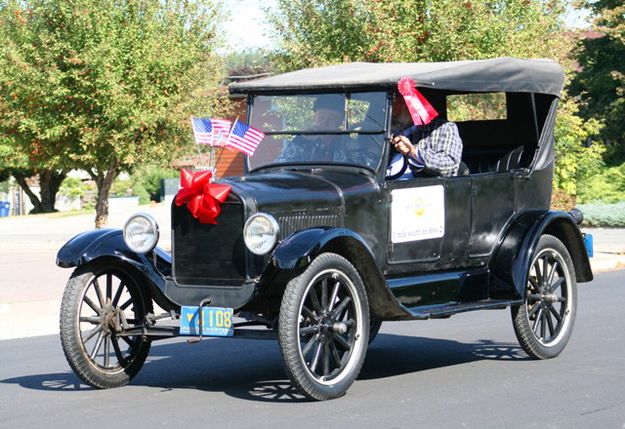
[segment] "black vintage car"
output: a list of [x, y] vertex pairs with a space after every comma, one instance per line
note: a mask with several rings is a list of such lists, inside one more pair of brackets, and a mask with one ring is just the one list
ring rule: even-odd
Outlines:
[[[131, 216], [124, 229], [86, 231], [71, 240], [58, 252], [57, 265], [76, 268], [68, 281], [61, 308], [61, 340], [66, 357], [75, 373], [92, 387], [107, 388], [125, 385], [142, 367], [153, 340], [185, 334], [195, 336], [209, 335], [278, 339], [286, 372], [299, 391], [310, 399], [325, 400], [343, 395], [359, 374], [368, 347], [384, 320], [442, 319], [464, 311], [511, 308], [512, 322], [521, 347], [532, 357], [542, 359], [558, 356], [571, 337], [576, 311], [576, 283], [593, 280], [577, 214], [550, 210], [554, 156], [554, 123], [563, 80], [562, 68], [550, 60], [499, 59], [442, 63], [379, 64], [355, 63], [305, 70], [230, 85], [230, 93], [247, 95], [249, 123], [267, 134], [253, 156], [247, 159], [247, 175], [219, 180], [232, 188], [214, 225], [199, 222], [185, 205], [172, 204], [172, 254], [157, 248], [158, 226], [148, 214]], [[475, 96], [487, 102], [460, 102], [469, 117], [455, 119], [463, 144], [461, 173], [453, 177], [421, 176], [408, 180], [390, 180], [386, 175], [395, 118], [392, 109], [399, 78], [410, 77], [444, 119], [453, 111], [455, 97]], [[332, 126], [314, 117], [318, 102], [340, 106], [341, 122]], [[332, 140], [333, 154], [309, 152], [301, 141]], [[298, 139], [300, 151], [288, 149]], [[166, 311], [154, 311], [154, 303]]]

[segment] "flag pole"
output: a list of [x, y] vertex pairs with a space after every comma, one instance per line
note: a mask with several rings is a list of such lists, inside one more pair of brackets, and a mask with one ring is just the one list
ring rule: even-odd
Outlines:
[[232, 126], [228, 136], [226, 142], [222, 148], [222, 149], [217, 159], [216, 164], [218, 164], [220, 160], [226, 145], [228, 143], [233, 131], [234, 127], [235, 126], [239, 116], [237, 116]]
[[213, 169], [213, 161], [212, 163], [213, 157], [214, 144], [215, 142], [214, 127], [211, 123], [211, 140], [210, 144], [209, 161], [209, 169], [214, 175], [215, 171]]
[[193, 116], [191, 119], [192, 123], [192, 127], [194, 135], [195, 144], [199, 155], [200, 160], [200, 164], [203, 165], [203, 160], [202, 156], [198, 142], [196, 135], [195, 128], [193, 121]]
[[238, 117], [240, 116], [237, 116], [232, 124], [231, 130], [230, 131], [226, 140], [226, 142], [224, 146], [228, 146], [226, 145], [228, 144], [232, 134], [235, 126], [238, 120]]

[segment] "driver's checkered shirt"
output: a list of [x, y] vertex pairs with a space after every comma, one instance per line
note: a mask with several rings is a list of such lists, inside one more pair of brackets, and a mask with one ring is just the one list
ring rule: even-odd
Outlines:
[[[418, 170], [425, 169], [442, 176], [453, 176], [457, 174], [462, 155], [462, 143], [456, 123], [438, 120], [434, 120], [431, 124], [416, 127], [416, 130], [407, 136], [410, 140], [417, 148], [417, 159], [409, 158], [410, 163]], [[402, 162], [400, 156], [398, 161]], [[410, 170], [406, 171], [409, 175]], [[394, 158], [392, 162], [396, 162]]]

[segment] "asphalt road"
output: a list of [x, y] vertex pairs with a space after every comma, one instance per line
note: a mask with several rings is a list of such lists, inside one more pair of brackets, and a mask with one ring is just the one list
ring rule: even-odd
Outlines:
[[147, 364], [128, 387], [97, 391], [79, 383], [65, 361], [57, 335], [0, 342], [0, 428], [51, 428], [158, 427], [176, 428], [199, 427], [224, 428], [234, 427], [355, 428], [462, 427], [481, 428], [625, 428], [625, 270], [598, 274], [592, 283], [580, 285], [577, 320], [570, 343], [561, 356], [549, 361], [530, 360], [519, 347], [514, 335], [508, 310], [495, 310], [457, 315], [448, 320], [385, 323], [378, 338], [371, 345], [360, 376], [344, 398], [322, 403], [306, 402], [293, 391], [283, 371], [277, 342], [211, 338], [195, 346], [179, 341], [155, 342]]

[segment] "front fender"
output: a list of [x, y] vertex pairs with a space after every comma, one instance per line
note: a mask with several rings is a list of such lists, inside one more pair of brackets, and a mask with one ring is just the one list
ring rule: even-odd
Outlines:
[[567, 248], [572, 259], [576, 276], [577, 282], [587, 282], [593, 279], [592, 271], [581, 233], [572, 216], [568, 213], [560, 211], [528, 211], [520, 214], [512, 224], [499, 246], [491, 263], [491, 272], [504, 281], [512, 285], [518, 297], [524, 298], [528, 276], [528, 267], [534, 256], [536, 247], [540, 238], [544, 234], [549, 234], [558, 238]]
[[113, 256], [124, 260], [134, 265], [140, 261], [138, 255], [128, 249], [123, 239], [122, 231], [119, 229], [99, 229], [81, 233], [69, 240], [57, 253], [56, 264], [63, 268], [78, 267], [92, 260], [102, 256]]
[[294, 233], [279, 244], [272, 256], [271, 261], [272, 265], [281, 270], [289, 270], [302, 271], [311, 263], [313, 259], [323, 251], [324, 247], [333, 240], [341, 238], [345, 238], [355, 240], [368, 252], [372, 260], [374, 260], [373, 255], [363, 239], [357, 234], [349, 229], [341, 228], [312, 228]]
[[146, 254], [138, 254], [129, 249], [123, 238], [123, 233], [121, 229], [100, 229], [81, 233], [69, 240], [57, 253], [56, 264], [63, 268], [78, 267], [96, 259], [108, 257], [119, 260], [132, 266], [142, 274], [153, 292], [161, 292], [152, 294], [153, 298], [164, 308], [171, 307], [169, 300], [160, 300], [166, 288], [166, 279], [171, 276], [171, 255], [157, 247], [153, 251]]
[[281, 291], [289, 280], [303, 272], [318, 255], [324, 252], [330, 252], [338, 254], [349, 260], [360, 274], [368, 294], [371, 314], [382, 320], [409, 320], [413, 317], [396, 299], [388, 289], [385, 278], [376, 263], [375, 257], [363, 239], [356, 233], [346, 228], [310, 228], [291, 235], [278, 246], [272, 256], [269, 270], [263, 278], [263, 288], [267, 286], [266, 291]]

